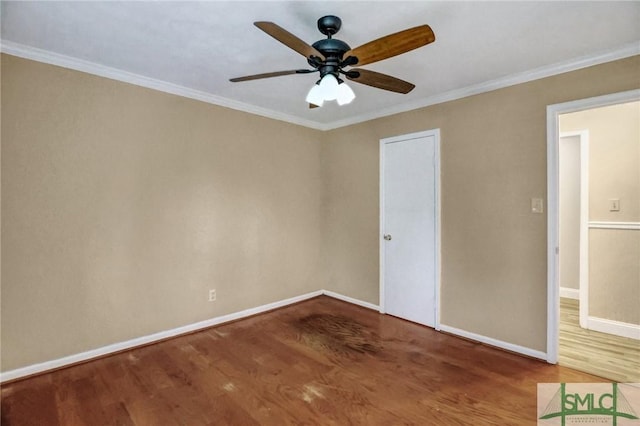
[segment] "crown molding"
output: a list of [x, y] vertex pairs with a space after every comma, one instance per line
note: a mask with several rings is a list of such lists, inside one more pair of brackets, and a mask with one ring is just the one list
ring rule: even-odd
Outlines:
[[287, 114], [237, 101], [202, 91], [114, 68], [88, 61], [17, 43], [2, 39], [0, 47], [0, 51], [10, 55], [66, 68], [94, 75], [188, 98], [219, 106], [241, 111], [314, 129], [323, 130], [321, 124], [313, 121], [303, 119]]
[[515, 74], [416, 100], [373, 112], [327, 123], [321, 123], [300, 118], [295, 116], [233, 100], [194, 89], [109, 67], [92, 62], [63, 55], [6, 40], [1, 40], [0, 51], [10, 55], [58, 66], [156, 90], [212, 104], [318, 130], [327, 131], [384, 117], [499, 89], [596, 65], [622, 59], [640, 54], [640, 40], [626, 44], [618, 48], [592, 55], [583, 56], [554, 64]]
[[615, 49], [593, 55], [584, 56], [542, 67], [488, 81], [428, 97], [394, 106], [394, 107], [378, 110], [372, 113], [333, 122], [323, 127], [323, 130], [330, 130], [396, 114], [430, 106], [512, 86], [584, 68], [634, 56], [640, 55], [640, 39]]

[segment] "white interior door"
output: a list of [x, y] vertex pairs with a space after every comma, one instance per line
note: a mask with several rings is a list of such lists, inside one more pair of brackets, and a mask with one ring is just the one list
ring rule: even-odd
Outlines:
[[382, 195], [382, 244], [381, 301], [383, 312], [432, 327], [436, 326], [437, 249], [437, 193], [438, 131], [433, 131], [382, 140]]

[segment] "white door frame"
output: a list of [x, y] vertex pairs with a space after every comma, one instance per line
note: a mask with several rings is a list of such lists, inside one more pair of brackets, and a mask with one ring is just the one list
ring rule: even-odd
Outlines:
[[558, 256], [559, 239], [558, 190], [559, 171], [558, 167], [559, 147], [559, 115], [579, 111], [640, 100], [640, 89], [552, 105], [547, 105], [547, 362], [554, 364], [558, 361], [559, 307]]
[[435, 178], [435, 233], [435, 328], [436, 330], [440, 330], [440, 294], [441, 260], [441, 218], [440, 210], [441, 206], [440, 189], [440, 129], [430, 130], [381, 139], [379, 148], [380, 156], [380, 165], [379, 169], [380, 177], [379, 193], [380, 205], [379, 246], [379, 250], [380, 268], [379, 273], [380, 277], [379, 304], [379, 313], [385, 313], [385, 308], [384, 303], [385, 297], [385, 271], [384, 267], [385, 263], [384, 234], [384, 167], [385, 161], [384, 148], [385, 144], [390, 143], [433, 136], [435, 140], [434, 166]]
[[579, 230], [579, 322], [581, 328], [587, 328], [588, 309], [589, 299], [588, 275], [589, 267], [589, 161], [589, 130], [579, 130], [581, 131], [561, 132], [558, 138], [579, 136], [580, 152], [580, 207]]

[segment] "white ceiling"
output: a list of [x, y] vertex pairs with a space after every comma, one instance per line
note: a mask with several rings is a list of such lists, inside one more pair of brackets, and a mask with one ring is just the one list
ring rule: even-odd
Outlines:
[[[490, 2], [384, 1], [134, 2], [51, 2], [1, 1], [2, 50], [8, 53], [74, 68], [312, 127], [328, 129], [589, 65], [640, 53], [640, 1], [612, 2]], [[273, 21], [310, 44], [324, 37], [316, 28], [316, 19], [328, 13], [342, 18], [342, 29], [335, 37], [355, 47], [382, 36], [425, 23], [431, 26], [437, 36], [434, 43], [405, 54], [363, 67], [395, 76], [415, 84], [416, 88], [406, 96], [349, 82], [358, 97], [352, 104], [340, 107], [332, 102], [311, 111], [303, 99], [318, 75], [294, 75], [230, 84], [229, 78], [266, 72], [303, 68], [307, 66], [305, 58], [275, 40], [252, 25], [253, 21]]]

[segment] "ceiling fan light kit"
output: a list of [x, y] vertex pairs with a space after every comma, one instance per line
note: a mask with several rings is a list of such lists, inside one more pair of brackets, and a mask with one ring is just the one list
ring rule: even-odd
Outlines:
[[346, 69], [355, 65], [365, 65], [402, 54], [435, 41], [435, 36], [429, 25], [415, 27], [380, 38], [353, 49], [346, 43], [333, 37], [340, 29], [342, 21], [336, 16], [328, 15], [319, 19], [317, 25], [321, 33], [328, 37], [310, 45], [272, 22], [254, 22], [255, 26], [290, 48], [306, 57], [308, 63], [313, 69], [302, 69], [265, 73], [230, 79], [231, 82], [237, 82], [295, 74], [319, 72], [320, 78], [308, 93], [306, 99], [310, 107], [322, 106], [325, 101], [336, 100], [339, 106], [347, 104], [355, 99], [355, 93], [340, 77], [340, 73], [351, 81], [393, 92], [405, 94], [411, 91], [415, 86], [398, 78], [365, 69]]
[[347, 84], [342, 81], [337, 79], [332, 73], [328, 73], [311, 88], [305, 100], [310, 104], [321, 107], [325, 101], [329, 101], [336, 100], [339, 105], [344, 105], [349, 103], [355, 99], [355, 94], [351, 88]]

